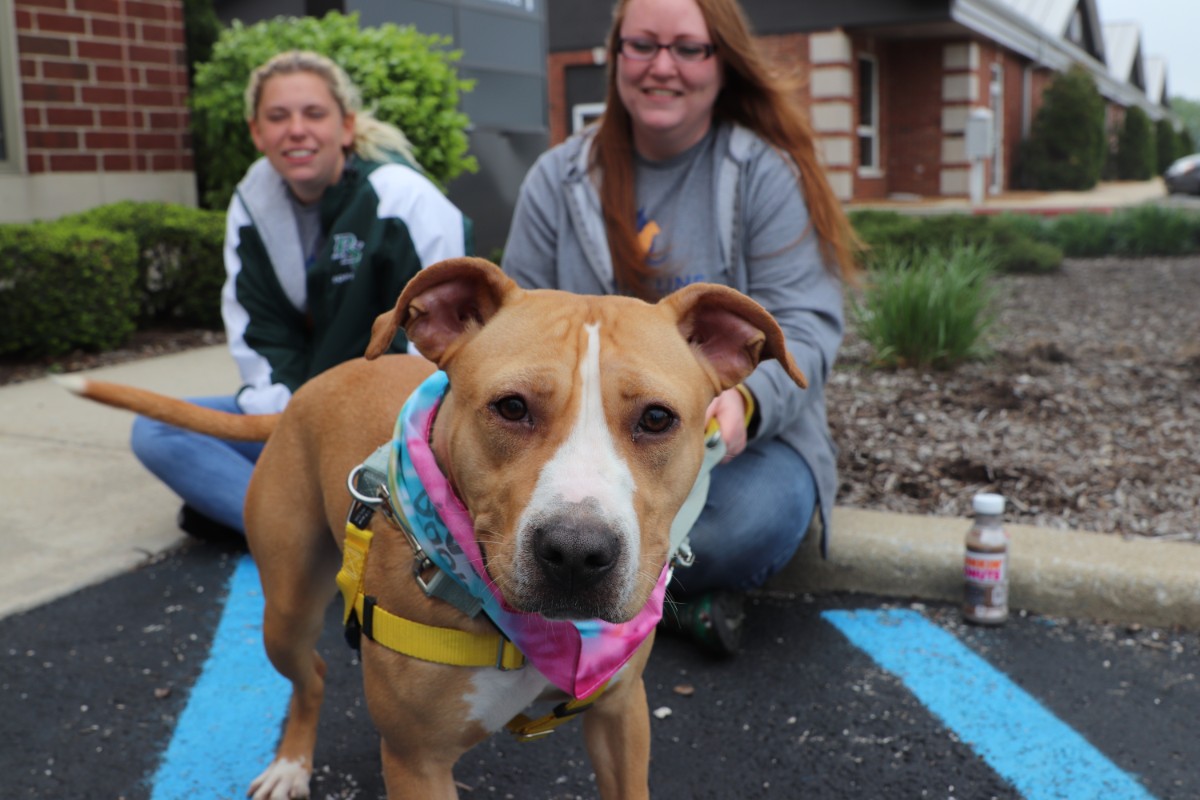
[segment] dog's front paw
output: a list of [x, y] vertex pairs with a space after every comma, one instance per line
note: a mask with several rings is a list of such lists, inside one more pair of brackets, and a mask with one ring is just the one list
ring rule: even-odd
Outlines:
[[310, 797], [309, 786], [311, 769], [302, 761], [278, 758], [269, 767], [252, 782], [248, 794], [253, 800], [299, 800]]

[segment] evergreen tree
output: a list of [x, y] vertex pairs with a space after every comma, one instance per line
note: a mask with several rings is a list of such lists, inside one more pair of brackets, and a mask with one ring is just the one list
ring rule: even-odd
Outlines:
[[1045, 190], [1084, 190], [1092, 188], [1099, 179], [1106, 155], [1105, 105], [1090, 75], [1083, 67], [1076, 65], [1066, 72], [1058, 74], [1045, 91], [1042, 105], [1035, 117], [1029, 138], [1021, 143], [1018, 158], [1018, 183], [1024, 187]]
[[1155, 174], [1156, 160], [1155, 138], [1152, 134], [1150, 119], [1140, 107], [1130, 106], [1126, 111], [1124, 120], [1118, 137], [1116, 157], [1117, 177], [1121, 180], [1147, 180]]

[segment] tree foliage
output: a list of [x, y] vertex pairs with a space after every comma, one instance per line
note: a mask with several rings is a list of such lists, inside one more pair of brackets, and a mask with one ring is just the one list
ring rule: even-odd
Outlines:
[[1044, 190], [1084, 190], [1092, 188], [1099, 180], [1106, 154], [1105, 105], [1089, 73], [1081, 66], [1075, 66], [1066, 72], [1058, 74], [1044, 92], [1042, 105], [1034, 118], [1030, 135], [1021, 145], [1018, 156], [1017, 182], [1023, 187]]
[[1117, 178], [1121, 180], [1147, 180], [1155, 174], [1156, 160], [1156, 141], [1152, 131], [1152, 124], [1146, 113], [1139, 106], [1130, 106], [1127, 110], [1118, 136], [1116, 155]]
[[1175, 159], [1185, 154], [1181, 150], [1181, 142], [1171, 121], [1166, 117], [1155, 122], [1156, 156], [1156, 174], [1162, 174]]
[[[1180, 136], [1188, 145], [1183, 154], [1187, 155], [1195, 152], [1195, 143], [1200, 141], [1200, 100], [1190, 99], [1179, 96], [1175, 96], [1170, 99], [1172, 113], [1182, 121], [1184, 129]], [[1185, 139], [1182, 133], [1187, 134]]]

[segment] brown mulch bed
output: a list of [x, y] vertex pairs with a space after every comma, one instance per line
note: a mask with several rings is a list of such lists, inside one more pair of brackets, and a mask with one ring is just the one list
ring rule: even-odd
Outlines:
[[[1200, 273], [1200, 257], [1179, 258], [1068, 260], [1060, 272], [1042, 276], [1004, 276], [999, 285], [1000, 312], [992, 340], [995, 358], [947, 372], [870, 369], [870, 347], [850, 333], [827, 391], [831, 429], [840, 449], [840, 505], [920, 514], [969, 515], [971, 496], [978, 491], [999, 491], [1009, 499], [1008, 519], [1017, 523], [1200, 542]], [[0, 385], [43, 376], [48, 371], [78, 371], [225, 341], [222, 333], [197, 330], [142, 331], [120, 350], [26, 363], [0, 359]]]
[[830, 423], [841, 451], [839, 504], [912, 513], [968, 515], [973, 492], [997, 491], [1008, 497], [1010, 521], [1107, 533], [1200, 541], [1200, 286], [1200, 256], [1178, 258], [1067, 260], [1060, 273], [1038, 276], [1007, 276], [1001, 279], [998, 324], [991, 341], [996, 357], [946, 373], [868, 370], [870, 348], [850, 335], [827, 393]]

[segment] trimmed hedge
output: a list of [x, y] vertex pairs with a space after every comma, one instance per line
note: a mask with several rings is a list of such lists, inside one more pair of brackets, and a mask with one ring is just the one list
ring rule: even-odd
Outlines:
[[999, 272], [1046, 272], [1058, 269], [1064, 256], [1076, 257], [1180, 255], [1200, 252], [1200, 212], [1148, 204], [1119, 210], [1113, 213], [1079, 212], [1050, 217], [1013, 212], [996, 215], [949, 214], [933, 216], [913, 216], [890, 211], [864, 210], [849, 213], [853, 227], [869, 247], [864, 266], [871, 267], [883, 251], [897, 249], [912, 256], [953, 246], [988, 245]]
[[1090, 212], [1079, 212], [1052, 218], [1044, 222], [1042, 238], [1058, 247], [1067, 255], [1073, 257], [1095, 257], [1102, 256], [1139, 257], [1161, 255], [1180, 255], [1200, 252], [1200, 213], [1148, 204], [1119, 210], [1110, 215]]
[[62, 222], [92, 225], [130, 235], [136, 241], [139, 305], [136, 322], [139, 328], [162, 325], [192, 326], [219, 329], [222, 325], [220, 313], [220, 291], [225, 279], [223, 252], [225, 212], [203, 210], [165, 203], [122, 201], [63, 218]]
[[102, 351], [120, 346], [135, 329], [134, 318], [137, 308], [137, 246], [133, 236], [79, 223], [52, 222], [23, 225], [0, 225], [0, 353], [32, 357], [64, 355], [76, 349]]
[[1049, 241], [1041, 240], [1031, 235], [1026, 224], [1017, 222], [1009, 215], [998, 216], [955, 214], [915, 216], [883, 211], [857, 211], [850, 214], [852, 226], [870, 249], [866, 256], [867, 266], [872, 266], [873, 253], [885, 250], [899, 250], [913, 256], [957, 246], [988, 246], [990, 256], [999, 272], [1050, 272], [1061, 266], [1063, 253]]
[[162, 203], [124, 201], [48, 222], [0, 225], [0, 354], [32, 359], [65, 355], [75, 350], [102, 351], [118, 348], [138, 328], [167, 326], [221, 328], [220, 293], [225, 277], [223, 261], [224, 214]]

